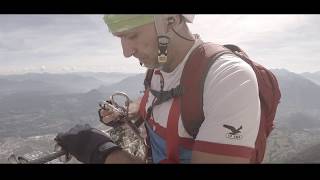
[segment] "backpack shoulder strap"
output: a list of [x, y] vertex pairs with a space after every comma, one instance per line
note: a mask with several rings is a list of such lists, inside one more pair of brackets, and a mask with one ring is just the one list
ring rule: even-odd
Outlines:
[[203, 103], [203, 91], [205, 79], [210, 68], [213, 63], [222, 55], [228, 53], [233, 54], [230, 50], [220, 45], [209, 43], [205, 43], [198, 46], [190, 55], [184, 67], [181, 78], [180, 83], [182, 87], [183, 94], [181, 98], [181, 115], [184, 127], [189, 134], [194, 138], [197, 136], [199, 129], [201, 125], [204, 120]]

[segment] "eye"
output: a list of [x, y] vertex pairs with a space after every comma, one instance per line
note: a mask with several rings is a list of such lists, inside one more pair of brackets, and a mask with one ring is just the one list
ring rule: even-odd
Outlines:
[[136, 39], [138, 35], [135, 33], [136, 34], [129, 35], [127, 38], [131, 40], [135, 39], [135, 37]]

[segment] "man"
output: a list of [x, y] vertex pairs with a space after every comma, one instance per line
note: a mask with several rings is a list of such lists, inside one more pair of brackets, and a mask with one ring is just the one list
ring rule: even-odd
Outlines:
[[[187, 132], [181, 119], [180, 112], [177, 116], [176, 132], [171, 135], [168, 130], [172, 120], [171, 112], [178, 103], [175, 98], [156, 104], [157, 98], [155, 94], [147, 90], [144, 97], [131, 105], [132, 109], [130, 113], [132, 117], [144, 116], [152, 157], [153, 163], [251, 163], [260, 124], [260, 103], [256, 76], [252, 68], [245, 62], [233, 54], [226, 54], [219, 57], [210, 68], [206, 77], [203, 92], [203, 110], [205, 118], [195, 138]], [[121, 41], [124, 57], [134, 56], [142, 64], [149, 69], [155, 69], [149, 88], [157, 92], [170, 90], [178, 86], [184, 66], [190, 55], [203, 42], [198, 35], [193, 35], [189, 30], [187, 23], [192, 23], [194, 17], [190, 15], [105, 15], [104, 19], [109, 29], [114, 36], [118, 37]], [[111, 140], [97, 130], [87, 126], [76, 126], [68, 132], [58, 135], [56, 139], [59, 144], [81, 161], [87, 163], [143, 163], [143, 161], [133, 157], [111, 142]], [[102, 110], [100, 114], [104, 121], [109, 121], [116, 118], [116, 114]], [[241, 134], [238, 138], [231, 138], [227, 135], [230, 131]], [[170, 149], [177, 149], [177, 153], [172, 156]], [[170, 137], [174, 138], [176, 133], [178, 141], [171, 141]], [[139, 111], [134, 107], [141, 106]]]

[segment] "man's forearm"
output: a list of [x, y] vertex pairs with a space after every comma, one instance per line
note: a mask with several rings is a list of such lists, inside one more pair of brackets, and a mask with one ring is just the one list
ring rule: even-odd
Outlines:
[[123, 150], [115, 150], [117, 151], [113, 151], [110, 155], [109, 154], [105, 161], [105, 164], [144, 164], [145, 162], [143, 160], [133, 156], [127, 152]]

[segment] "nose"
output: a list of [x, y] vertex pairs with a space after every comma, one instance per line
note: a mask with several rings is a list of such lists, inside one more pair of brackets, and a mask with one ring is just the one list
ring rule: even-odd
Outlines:
[[121, 38], [121, 43], [123, 51], [123, 55], [127, 58], [132, 56], [135, 52], [135, 51], [131, 43], [124, 37]]

